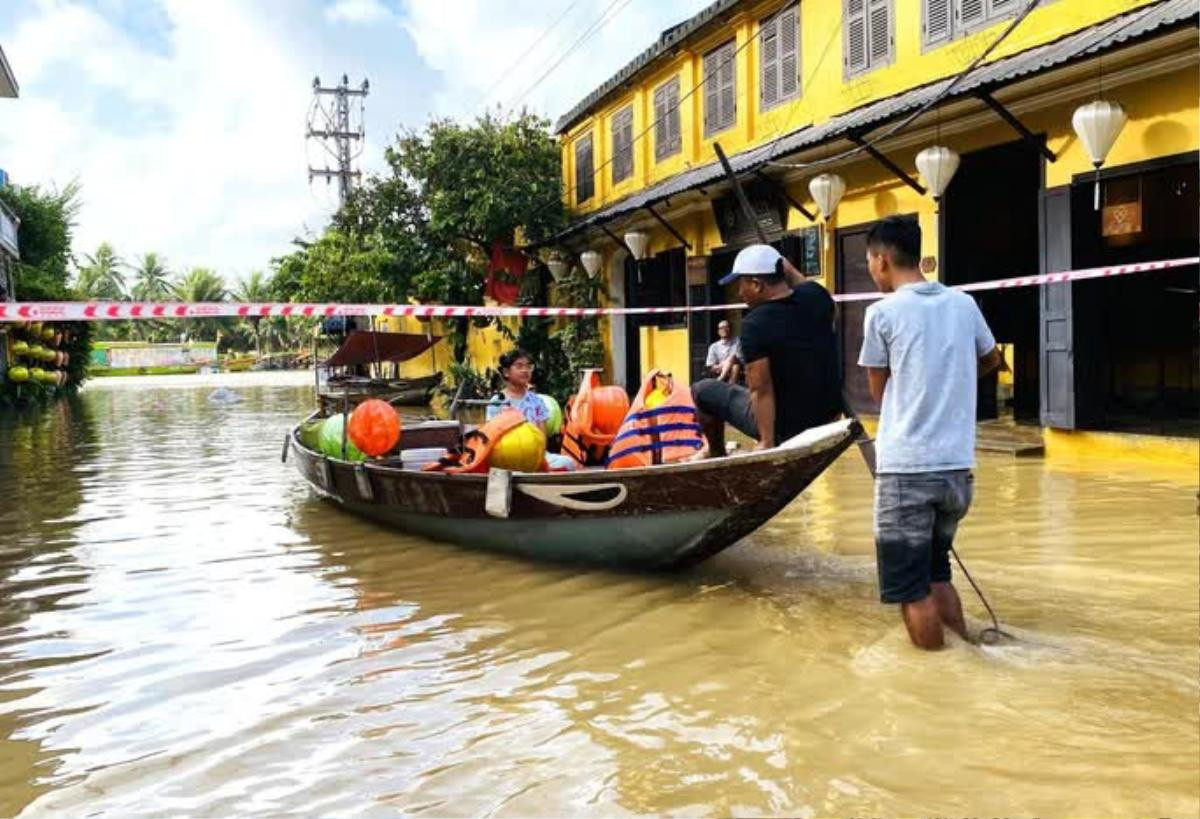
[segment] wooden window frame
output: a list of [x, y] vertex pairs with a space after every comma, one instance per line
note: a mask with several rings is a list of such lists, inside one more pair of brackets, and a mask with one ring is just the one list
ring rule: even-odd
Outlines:
[[[611, 184], [615, 186], [634, 176], [633, 123], [634, 125], [633, 104], [630, 103], [613, 114], [610, 122], [612, 159], [611, 166]], [[618, 146], [618, 134], [628, 132], [628, 139], [624, 145]]]
[[[574, 145], [574, 153], [573, 162], [575, 174], [575, 205], [580, 205], [592, 199], [595, 195], [595, 144], [593, 133], [589, 132], [576, 138]], [[581, 155], [586, 147], [590, 167], [586, 174], [581, 173]], [[587, 193], [586, 197], [584, 194], [585, 186]]]
[[[977, 20], [966, 23], [962, 23], [963, 4], [964, 0], [921, 0], [921, 35], [922, 53], [934, 50], [947, 44], [971, 35], [1016, 15], [1023, 6], [1022, 0], [973, 0], [982, 6], [982, 16]], [[948, 17], [946, 33], [932, 36], [929, 30], [930, 5], [935, 2], [945, 2]], [[1005, 3], [1007, 7], [996, 7]]]
[[[705, 90], [704, 99], [703, 132], [706, 139], [733, 128], [737, 122], [737, 75], [736, 64], [738, 51], [735, 37], [724, 42], [707, 52], [703, 57]], [[720, 72], [726, 66], [730, 72], [731, 100], [730, 108], [726, 112], [720, 102], [720, 98], [723, 90], [720, 80]], [[710, 103], [711, 98], [716, 98], [717, 102], [716, 108], [721, 120], [711, 116], [713, 107]], [[720, 55], [728, 49], [731, 53], [727, 60], [721, 60]], [[709, 58], [713, 59], [714, 73], [708, 70]], [[710, 72], [716, 79], [716, 86], [710, 86]]]
[[[896, 25], [896, 7], [895, 0], [842, 0], [843, 27], [843, 80], [849, 81], [894, 63], [896, 59], [895, 29]], [[851, 3], [860, 3], [863, 8], [863, 45], [865, 60], [863, 66], [851, 66], [850, 59]], [[873, 11], [878, 8], [887, 8], [887, 25], [886, 29], [887, 45], [886, 55], [875, 59], [872, 55], [871, 19]]]
[[[799, 99], [803, 94], [801, 68], [801, 20], [799, 3], [792, 2], [760, 21], [758, 36], [759, 42], [759, 101], [760, 111], [764, 112], [772, 110], [787, 102]], [[794, 29], [795, 43], [794, 55], [795, 65], [794, 77], [795, 87], [790, 93], [785, 93], [783, 89], [785, 74], [782, 46], [782, 29], [783, 17], [793, 13], [795, 25]], [[773, 68], [776, 76], [777, 96], [772, 100], [768, 100], [765, 95], [767, 75], [767, 69], [765, 39], [769, 28], [775, 28], [774, 35], [776, 42], [776, 57]]]
[[681, 114], [680, 109], [680, 94], [681, 82], [677, 74], [655, 88], [653, 95], [655, 118], [655, 161], [660, 162], [682, 152]]

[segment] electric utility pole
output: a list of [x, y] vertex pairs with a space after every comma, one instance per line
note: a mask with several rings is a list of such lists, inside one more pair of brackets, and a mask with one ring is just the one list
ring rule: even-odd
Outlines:
[[[328, 162], [324, 168], [308, 168], [309, 182], [318, 177], [324, 177], [327, 184], [335, 178], [338, 183], [339, 202], [344, 205], [355, 181], [361, 178], [361, 172], [353, 169], [353, 162], [362, 152], [361, 142], [364, 138], [363, 114], [364, 100], [369, 90], [369, 83], [365, 78], [359, 88], [350, 88], [348, 77], [344, 74], [339, 85], [332, 87], [322, 87], [319, 76], [313, 79], [314, 100], [309, 114], [306, 137], [319, 140], [326, 152], [334, 158], [336, 168], [330, 168]], [[358, 98], [357, 123], [352, 123], [351, 98]]]

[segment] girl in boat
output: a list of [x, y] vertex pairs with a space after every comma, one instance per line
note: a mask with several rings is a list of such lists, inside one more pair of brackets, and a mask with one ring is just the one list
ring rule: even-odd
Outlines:
[[503, 390], [491, 399], [487, 407], [486, 416], [488, 420], [495, 418], [504, 408], [511, 407], [521, 412], [529, 422], [545, 433], [550, 411], [541, 398], [530, 386], [534, 368], [531, 356], [521, 349], [514, 349], [502, 355], [499, 360], [501, 376], [506, 380]]

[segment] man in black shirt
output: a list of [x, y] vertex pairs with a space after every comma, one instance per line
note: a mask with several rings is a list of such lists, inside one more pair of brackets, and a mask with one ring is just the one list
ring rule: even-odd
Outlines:
[[841, 412], [841, 386], [834, 329], [835, 305], [829, 293], [818, 283], [807, 281], [770, 245], [753, 245], [738, 252], [731, 273], [719, 281], [722, 286], [736, 281], [739, 296], [750, 307], [741, 324], [741, 357], [746, 366], [746, 387], [711, 379], [699, 381], [691, 389], [712, 455], [724, 455], [724, 424], [729, 423], [757, 441], [756, 450], [773, 447], [811, 427], [834, 421]]

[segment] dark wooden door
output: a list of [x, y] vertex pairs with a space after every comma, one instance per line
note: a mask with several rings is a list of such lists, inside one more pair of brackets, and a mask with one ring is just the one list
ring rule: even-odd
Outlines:
[[[839, 302], [840, 339], [843, 381], [849, 403], [856, 413], [877, 414], [880, 406], [871, 398], [865, 370], [857, 364], [863, 340], [863, 322], [866, 309], [870, 302]], [[877, 289], [869, 275], [866, 258], [866, 240], [872, 224], [836, 230], [836, 289], [838, 293], [875, 292]]]

